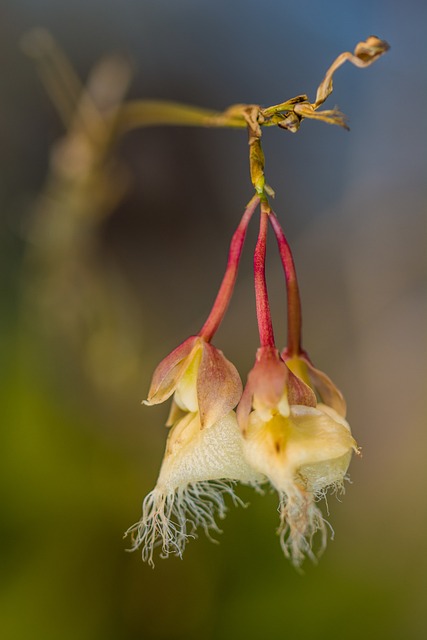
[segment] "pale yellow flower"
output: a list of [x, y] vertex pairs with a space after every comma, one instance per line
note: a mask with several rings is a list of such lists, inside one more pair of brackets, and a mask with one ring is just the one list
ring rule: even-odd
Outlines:
[[352, 451], [357, 449], [356, 444], [351, 435], [348, 423], [332, 409], [320, 404], [316, 408], [299, 405], [291, 405], [287, 416], [282, 415], [279, 410], [266, 422], [256, 409], [250, 414], [245, 436], [244, 454], [247, 461], [256, 472], [265, 475], [279, 494], [281, 523], [279, 530], [281, 544], [286, 556], [291, 558], [296, 567], [300, 565], [305, 555], [314, 557], [312, 550], [312, 539], [316, 531], [320, 531], [320, 552], [326, 544], [326, 525], [316, 501], [325, 496], [328, 490], [340, 490], [350, 462]]
[[171, 553], [181, 556], [188, 539], [196, 536], [197, 527], [203, 528], [209, 537], [211, 532], [219, 531], [215, 517], [223, 518], [226, 512], [225, 495], [229, 495], [235, 503], [240, 502], [234, 492], [233, 486], [237, 481], [256, 485], [262, 478], [244, 459], [242, 448], [243, 440], [233, 409], [240, 399], [242, 388], [240, 378], [234, 366], [225, 358], [221, 352], [197, 335], [189, 339], [163, 360], [154, 373], [146, 404], [156, 404], [165, 400], [173, 394], [173, 401], [167, 424], [171, 427], [162, 464], [156, 486], [144, 499], [141, 520], [128, 530], [132, 537], [132, 551], [141, 547], [143, 559], [154, 566], [153, 555], [155, 547], [161, 547], [161, 558]]
[[[238, 413], [244, 438], [243, 448], [245, 459], [252, 468], [267, 479], [279, 494], [280, 525], [279, 530], [281, 544], [285, 554], [298, 567], [306, 555], [314, 558], [312, 547], [313, 535], [320, 530], [320, 552], [325, 547], [327, 535], [326, 524], [316, 502], [330, 490], [341, 490], [353, 451], [357, 451], [356, 443], [352, 437], [348, 423], [336, 410], [321, 403], [317, 404], [313, 394], [303, 388], [307, 385], [301, 380], [297, 381], [275, 350], [258, 350], [256, 365], [250, 374]], [[295, 400], [308, 402], [295, 405]], [[264, 386], [267, 379], [270, 386]]]

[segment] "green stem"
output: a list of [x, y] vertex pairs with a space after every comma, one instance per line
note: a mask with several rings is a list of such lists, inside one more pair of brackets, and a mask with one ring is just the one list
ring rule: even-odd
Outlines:
[[114, 122], [117, 134], [120, 135], [132, 129], [139, 127], [167, 125], [172, 126], [181, 125], [185, 126], [227, 128], [237, 128], [241, 129], [246, 127], [246, 123], [243, 117], [225, 112], [220, 112], [173, 102], [152, 100], [138, 100], [125, 103], [113, 110], [109, 116]]

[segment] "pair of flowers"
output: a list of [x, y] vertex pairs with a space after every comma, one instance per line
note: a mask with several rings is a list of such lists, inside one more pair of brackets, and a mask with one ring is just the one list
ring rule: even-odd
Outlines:
[[[216, 517], [223, 518], [226, 512], [225, 496], [229, 495], [234, 502], [240, 502], [234, 491], [235, 482], [240, 482], [258, 487], [269, 482], [279, 494], [280, 525], [278, 531], [283, 552], [298, 567], [306, 556], [313, 558], [312, 541], [315, 532], [320, 532], [319, 552], [324, 549], [327, 537], [326, 524], [316, 502], [330, 489], [341, 489], [352, 453], [358, 449], [345, 419], [346, 407], [342, 395], [326, 374], [315, 368], [301, 345], [301, 311], [298, 287], [291, 251], [278, 221], [265, 199], [255, 196], [250, 202], [232, 239], [226, 272], [210, 315], [198, 334], [187, 339], [162, 361], [154, 373], [146, 404], [158, 404], [173, 396], [167, 426], [171, 427], [159, 476], [155, 487], [144, 499], [141, 520], [130, 528], [133, 549], [142, 548], [142, 557], [152, 565], [154, 548], [161, 547], [162, 558], [171, 553], [181, 556], [188, 538], [194, 537], [197, 528], [202, 527], [208, 536], [217, 530]], [[260, 344], [244, 390], [237, 369], [210, 341], [223, 318], [233, 291], [239, 262], [249, 221], [260, 204], [260, 230], [254, 254], [255, 291]], [[274, 229], [285, 273], [288, 305], [288, 345], [280, 354], [275, 345], [265, 278], [265, 260], [268, 222]]]

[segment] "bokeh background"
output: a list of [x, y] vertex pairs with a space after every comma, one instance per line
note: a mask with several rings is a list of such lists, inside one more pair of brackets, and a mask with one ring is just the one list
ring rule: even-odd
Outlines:
[[[426, 635], [426, 413], [425, 202], [426, 136], [425, 117], [427, 5], [421, 0], [289, 1], [199, 0], [0, 0], [0, 19], [1, 391], [1, 519], [0, 630], [4, 639], [74, 640], [287, 638], [419, 640]], [[221, 109], [236, 102], [273, 104], [303, 92], [312, 96], [332, 59], [372, 33], [390, 42], [391, 51], [365, 71], [347, 65], [338, 72], [328, 106], [338, 105], [350, 118], [351, 132], [307, 121], [296, 135], [275, 128], [264, 131], [268, 181], [276, 189], [275, 207], [293, 247], [303, 296], [305, 345], [316, 365], [328, 372], [346, 394], [353, 431], [363, 449], [363, 458], [353, 461], [345, 498], [328, 500], [336, 537], [317, 566], [307, 564], [301, 577], [282, 556], [277, 539], [276, 497], [240, 490], [250, 508], [230, 508], [218, 546], [201, 537], [188, 545], [184, 559], [159, 560], [154, 571], [126, 551], [123, 531], [139, 518], [142, 498], [154, 485], [164, 448], [166, 407], [141, 407], [155, 365], [175, 346], [202, 326], [222, 277], [230, 236], [250, 195], [245, 131], [161, 128], [134, 130], [93, 158], [72, 127], [67, 130], [40, 79], [25, 36], [37, 26], [49, 30], [81, 78], [106, 106], [126, 89], [126, 68], [132, 69], [126, 98], [161, 98]], [[251, 259], [256, 224], [249, 234], [233, 303], [215, 341], [246, 377], [257, 346]], [[268, 276], [278, 344], [286, 336], [284, 282], [272, 243]], [[111, 53], [120, 59], [99, 65]]]

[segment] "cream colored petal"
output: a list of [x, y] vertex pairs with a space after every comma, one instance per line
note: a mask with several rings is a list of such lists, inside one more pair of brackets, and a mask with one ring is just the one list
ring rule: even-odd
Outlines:
[[197, 384], [198, 375], [202, 354], [203, 346], [198, 342], [188, 358], [188, 363], [186, 369], [179, 380], [175, 390], [174, 400], [183, 411], [198, 412]]
[[[337, 465], [337, 472], [331, 482], [338, 482], [337, 475], [343, 476], [346, 472], [352, 449], [356, 450], [356, 444], [344, 419], [335, 420], [326, 412], [310, 407], [291, 405], [291, 415], [287, 418], [277, 414], [267, 423], [263, 422], [257, 412], [252, 412], [244, 443], [244, 451], [247, 462], [257, 471], [267, 476], [276, 488], [283, 491], [298, 477], [301, 468], [316, 465], [345, 457], [346, 463]], [[328, 471], [324, 469], [318, 468], [320, 475], [332, 477]], [[310, 476], [310, 483], [314, 486], [315, 480]]]
[[347, 472], [351, 459], [353, 451], [351, 449], [340, 457], [327, 460], [314, 464], [300, 466], [299, 473], [304, 482], [304, 486], [318, 497], [323, 497], [326, 489], [333, 487], [338, 490], [343, 490], [343, 481]]
[[350, 426], [345, 418], [332, 407], [322, 403], [318, 403], [316, 407], [318, 410], [328, 415], [335, 421], [341, 424], [350, 432]]
[[201, 429], [199, 414], [190, 414], [177, 423], [171, 430], [168, 441], [165, 455], [157, 485], [168, 490], [174, 490], [184, 487], [189, 484], [209, 480], [235, 480], [247, 483], [257, 483], [261, 478], [243, 458], [243, 439], [233, 411], [206, 429]]
[[339, 422], [323, 411], [309, 407], [295, 406], [291, 410], [291, 418], [289, 426], [290, 431], [287, 452], [289, 462], [295, 469], [302, 465], [311, 464], [343, 456], [351, 449], [356, 449], [356, 444], [351, 435], [349, 427], [342, 417]]
[[241, 434], [234, 411], [228, 414], [209, 427], [201, 428], [200, 419], [198, 413], [188, 413], [171, 429], [162, 466], [156, 486], [144, 499], [141, 519], [126, 532], [131, 535], [131, 550], [142, 549], [142, 558], [154, 566], [153, 555], [156, 547], [161, 546], [161, 557], [171, 554], [181, 556], [189, 538], [195, 537], [197, 528], [203, 528], [207, 535], [220, 531], [216, 523], [216, 517], [223, 518], [228, 510], [225, 500], [227, 494], [235, 504], [241, 503], [233, 488], [234, 481], [257, 484], [265, 479], [251, 468], [243, 458]]

